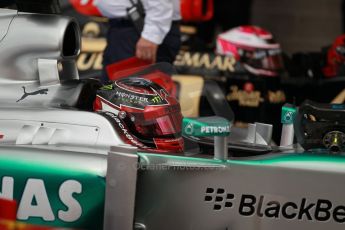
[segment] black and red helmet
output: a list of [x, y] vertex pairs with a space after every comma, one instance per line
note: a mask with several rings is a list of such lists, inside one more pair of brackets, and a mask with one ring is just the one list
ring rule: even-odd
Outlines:
[[126, 143], [134, 145], [141, 149], [147, 149], [158, 152], [183, 152], [183, 140], [181, 132], [182, 120], [181, 108], [179, 102], [173, 97], [169, 95], [167, 91], [157, 84], [149, 80], [141, 78], [135, 78], [131, 77], [118, 80], [104, 86], [98, 91], [94, 105], [95, 111], [106, 111], [111, 113], [117, 118], [116, 122], [122, 121], [115, 126], [121, 137]]
[[217, 39], [217, 53], [223, 55], [233, 56], [250, 72], [255, 75], [270, 76], [278, 76], [284, 67], [283, 62], [281, 48], [279, 43], [275, 42], [271, 33], [264, 29], [256, 26], [247, 25], [234, 28], [226, 32], [219, 35]]

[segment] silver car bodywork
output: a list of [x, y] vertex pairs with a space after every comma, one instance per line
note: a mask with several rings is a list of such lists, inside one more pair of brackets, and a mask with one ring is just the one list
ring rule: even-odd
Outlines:
[[[78, 79], [78, 74], [75, 62], [75, 57], [79, 54], [80, 48], [80, 33], [78, 25], [76, 21], [70, 18], [53, 15], [45, 15], [25, 13], [20, 13], [14, 10], [0, 9], [0, 53], [0, 91], [1, 93], [0, 102], [2, 106], [8, 104], [13, 106], [18, 104], [23, 105], [36, 106], [52, 106], [65, 105], [74, 106], [76, 102], [76, 96], [81, 89], [78, 85], [71, 86], [62, 84], [67, 80]], [[34, 97], [30, 95], [47, 95], [44, 97]]]

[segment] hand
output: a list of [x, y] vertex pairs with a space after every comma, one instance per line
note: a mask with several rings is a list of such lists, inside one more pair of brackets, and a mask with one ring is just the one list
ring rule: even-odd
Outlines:
[[156, 54], [157, 56], [158, 45], [145, 39], [141, 37], [137, 43], [136, 48], [136, 57], [143, 60], [150, 61], [153, 63], [156, 62]]

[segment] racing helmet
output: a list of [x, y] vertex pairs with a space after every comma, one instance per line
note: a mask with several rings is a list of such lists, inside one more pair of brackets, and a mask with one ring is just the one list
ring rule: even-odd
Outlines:
[[173, 97], [169, 95], [167, 91], [157, 84], [147, 79], [132, 77], [116, 80], [98, 90], [94, 104], [94, 110], [106, 112], [111, 118], [113, 125], [124, 142], [135, 146], [142, 150], [147, 150], [157, 152], [173, 152], [178, 153], [183, 151], [184, 144], [181, 132], [182, 120], [181, 108], [179, 102]]
[[234, 28], [217, 36], [217, 53], [222, 55], [233, 56], [250, 72], [255, 75], [273, 76], [277, 76], [282, 69], [283, 71], [283, 60], [282, 58], [280, 44], [274, 41], [273, 36], [271, 33], [264, 29], [256, 26], [247, 25]]

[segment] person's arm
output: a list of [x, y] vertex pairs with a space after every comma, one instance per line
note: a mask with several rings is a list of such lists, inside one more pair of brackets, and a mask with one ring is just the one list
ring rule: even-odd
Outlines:
[[145, 9], [146, 15], [144, 28], [136, 47], [136, 55], [138, 58], [155, 62], [157, 53], [158, 47], [163, 41], [165, 37], [171, 28], [173, 15], [173, 0], [147, 0], [147, 4], [145, 4]]

